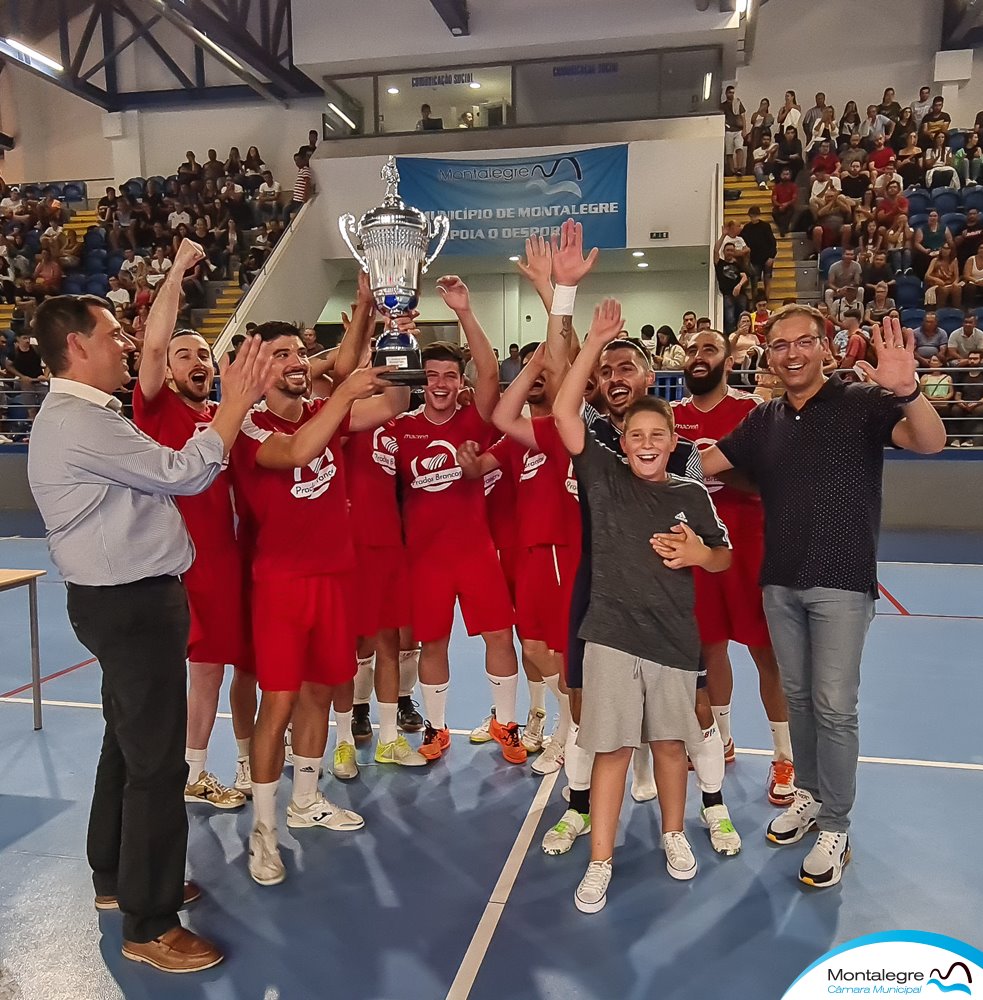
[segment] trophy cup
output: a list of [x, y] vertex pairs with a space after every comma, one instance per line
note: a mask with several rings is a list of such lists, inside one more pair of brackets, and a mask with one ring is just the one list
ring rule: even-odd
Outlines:
[[[351, 253], [369, 277], [369, 282], [378, 310], [390, 320], [378, 340], [373, 366], [389, 365], [399, 369], [384, 376], [394, 384], [416, 386], [426, 383], [419, 346], [412, 334], [399, 331], [396, 320], [412, 311], [418, 303], [420, 279], [444, 246], [450, 230], [449, 218], [442, 214], [434, 217], [432, 225], [422, 211], [404, 204], [398, 193], [399, 176], [394, 157], [390, 156], [380, 174], [386, 185], [386, 194], [381, 205], [366, 212], [358, 221], [349, 213], [338, 218], [340, 232]], [[437, 237], [436, 249], [428, 255], [430, 241]], [[360, 250], [353, 243], [349, 234], [356, 236]]]

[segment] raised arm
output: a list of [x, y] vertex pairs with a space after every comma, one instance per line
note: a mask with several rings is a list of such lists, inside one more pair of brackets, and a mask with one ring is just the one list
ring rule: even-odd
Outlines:
[[527, 239], [525, 243], [525, 261], [520, 260], [517, 264], [518, 271], [528, 280], [539, 296], [549, 314], [553, 302], [552, 265], [551, 245], [542, 236], [535, 236]]
[[599, 251], [594, 247], [585, 258], [583, 251], [583, 226], [569, 219], [561, 225], [559, 237], [551, 237], [552, 271], [555, 285], [547, 331], [545, 367], [553, 377], [562, 377], [574, 353], [574, 340], [573, 315], [577, 286], [591, 270], [598, 259]]
[[536, 449], [537, 445], [531, 419], [521, 414], [530, 389], [537, 378], [544, 373], [545, 359], [545, 345], [540, 345], [524, 366], [517, 377], [504, 392], [492, 416], [492, 421], [499, 431], [529, 448]]
[[364, 354], [370, 340], [374, 324], [375, 303], [368, 280], [368, 275], [359, 269], [358, 278], [357, 300], [352, 316], [339, 345], [334, 365], [334, 378], [338, 380], [346, 378], [360, 366]]

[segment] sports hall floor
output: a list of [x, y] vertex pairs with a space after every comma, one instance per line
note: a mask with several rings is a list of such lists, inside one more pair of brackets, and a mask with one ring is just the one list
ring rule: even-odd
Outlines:
[[[716, 857], [698, 823], [694, 793], [687, 825], [701, 868], [693, 882], [673, 883], [664, 870], [655, 804], [626, 804], [608, 906], [597, 916], [578, 913], [571, 897], [589, 856], [586, 837], [566, 857], [545, 857], [538, 846], [544, 831], [562, 812], [561, 781], [507, 765], [493, 747], [472, 747], [463, 733], [455, 737], [449, 757], [423, 771], [396, 772], [368, 764], [349, 786], [324, 778], [327, 795], [362, 812], [367, 827], [355, 834], [280, 829], [288, 882], [267, 889], [250, 882], [243, 853], [251, 815], [197, 810], [191, 816], [189, 871], [207, 894], [186, 916], [191, 926], [217, 939], [227, 951], [227, 962], [199, 976], [171, 977], [121, 958], [119, 914], [96, 916], [83, 850], [86, 815], [101, 733], [98, 668], [73, 636], [64, 611], [64, 590], [53, 573], [40, 586], [45, 725], [39, 734], [31, 729], [29, 662], [25, 591], [0, 595], [1, 693], [0, 755], [0, 1000], [108, 1000], [112, 998], [281, 998], [539, 1000], [641, 1000], [651, 998], [777, 1000], [799, 972], [833, 945], [868, 931], [925, 928], [983, 945], [979, 836], [983, 825], [983, 755], [979, 722], [983, 691], [983, 535], [891, 536], [882, 540], [882, 582], [890, 596], [880, 601], [865, 654], [862, 690], [862, 750], [852, 863], [841, 886], [820, 894], [799, 885], [795, 877], [804, 849], [767, 847], [762, 829], [775, 811], [764, 795], [769, 733], [757, 699], [750, 660], [736, 651], [734, 727], [739, 753], [724, 790], [745, 848], [737, 858]], [[478, 644], [455, 634], [449, 723], [465, 733], [487, 713], [487, 697]], [[51, 567], [34, 522], [7, 516], [0, 523], [0, 567]], [[218, 721], [209, 765], [228, 781], [235, 760], [230, 722]]]

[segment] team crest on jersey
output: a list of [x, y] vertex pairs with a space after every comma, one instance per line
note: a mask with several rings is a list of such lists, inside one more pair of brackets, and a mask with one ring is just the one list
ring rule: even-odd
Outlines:
[[[317, 457], [305, 466], [294, 469], [294, 484], [290, 492], [295, 498], [313, 500], [324, 494], [328, 489], [337, 472], [337, 466], [330, 448], [326, 447], [323, 455]], [[313, 478], [308, 477], [313, 474]]]
[[428, 492], [439, 492], [445, 490], [454, 482], [461, 479], [463, 474], [461, 468], [457, 464], [455, 447], [447, 441], [436, 440], [431, 442], [426, 452], [421, 456], [414, 458], [410, 463], [413, 476], [410, 486], [415, 489], [422, 489]]
[[525, 481], [533, 478], [537, 475], [539, 470], [547, 460], [547, 456], [543, 453], [527, 450], [523, 456], [523, 467], [520, 476], [520, 481]]
[[377, 427], [373, 434], [373, 441], [372, 460], [390, 475], [395, 475], [396, 470], [395, 463], [395, 455], [398, 449], [398, 442], [391, 434], [387, 434], [384, 427]]

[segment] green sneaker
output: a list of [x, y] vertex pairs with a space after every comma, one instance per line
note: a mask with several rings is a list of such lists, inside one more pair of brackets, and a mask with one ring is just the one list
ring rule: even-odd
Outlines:
[[355, 753], [355, 748], [352, 743], [342, 742], [337, 745], [334, 753], [333, 764], [333, 775], [340, 780], [350, 780], [357, 777], [359, 773]]
[[734, 856], [740, 853], [742, 846], [741, 838], [732, 824], [727, 807], [723, 804], [707, 807], [701, 807], [700, 817], [703, 823], [707, 826], [712, 847], [718, 853], [728, 856]]
[[572, 809], [567, 809], [557, 824], [545, 834], [542, 844], [542, 850], [549, 855], [561, 855], [569, 852], [578, 837], [588, 833], [591, 827], [590, 816], [582, 814]]
[[403, 735], [399, 735], [396, 740], [388, 743], [378, 743], [375, 753], [375, 761], [380, 764], [393, 764], [414, 767], [427, 765], [428, 761], [424, 756], [412, 748]]

